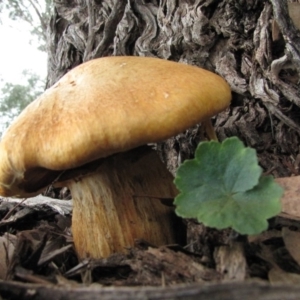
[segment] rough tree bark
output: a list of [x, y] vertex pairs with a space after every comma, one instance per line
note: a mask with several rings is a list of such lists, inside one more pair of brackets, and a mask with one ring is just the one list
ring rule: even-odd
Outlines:
[[[300, 126], [299, 116], [300, 110], [300, 33], [295, 27], [289, 17], [287, 0], [126, 0], [54, 0], [54, 12], [50, 22], [48, 45], [49, 60], [48, 87], [53, 84], [68, 71], [83, 62], [98, 57], [118, 55], [152, 56], [199, 66], [220, 74], [227, 80], [233, 90], [233, 99], [231, 107], [213, 120], [220, 141], [234, 135], [239, 137], [249, 146], [253, 147], [257, 150], [261, 164], [265, 171], [276, 176], [288, 176], [299, 173], [300, 156], [299, 152]], [[167, 164], [170, 170], [174, 173], [178, 165], [185, 159], [193, 156], [195, 148], [202, 137], [198, 126], [197, 126], [157, 146]], [[275, 21], [281, 33], [278, 40], [272, 39], [272, 25]], [[254, 288], [256, 299], [278, 299], [283, 296], [266, 298]], [[292, 290], [283, 287], [283, 295], [287, 295]], [[237, 290], [238, 299], [245, 294]], [[209, 291], [213, 295], [214, 289]]]
[[[300, 101], [299, 80], [300, 34], [293, 25], [288, 15], [286, 0], [240, 0], [236, 1], [226, 0], [130, 0], [126, 1], [102, 0], [54, 0], [55, 7], [49, 30], [49, 67], [48, 86], [50, 86], [69, 70], [87, 60], [102, 56], [121, 55], [153, 56], [195, 65], [209, 69], [223, 76], [229, 83], [233, 92], [232, 107], [215, 119], [215, 126], [220, 140], [236, 134], [248, 145], [257, 149], [261, 164], [266, 172], [270, 172], [277, 176], [287, 176], [298, 173], [299, 159], [299, 137], [300, 129], [298, 120]], [[158, 146], [171, 171], [175, 172], [178, 165], [183, 159], [191, 157], [200, 138], [198, 126]], [[278, 41], [272, 41], [272, 18], [276, 21], [283, 35]]]

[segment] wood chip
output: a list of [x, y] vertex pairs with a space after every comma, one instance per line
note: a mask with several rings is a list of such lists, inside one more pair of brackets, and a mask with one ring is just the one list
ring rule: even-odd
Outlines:
[[300, 176], [296, 176], [292, 177], [276, 178], [275, 180], [279, 185], [283, 187], [284, 191], [284, 194], [281, 200], [282, 204], [282, 211], [281, 215], [282, 217], [300, 220]]
[[281, 283], [282, 284], [288, 284], [299, 285], [300, 283], [300, 275], [295, 273], [290, 273], [286, 272], [279, 268], [275, 267], [270, 270], [268, 275], [270, 283], [275, 284]]
[[244, 254], [243, 243], [233, 242], [229, 245], [223, 246], [218, 247], [215, 252], [214, 255], [217, 266], [216, 267], [217, 271], [222, 274], [222, 279], [227, 280], [243, 281], [246, 277], [246, 270], [247, 266], [246, 259]]
[[300, 232], [298, 231], [293, 231], [286, 227], [283, 227], [282, 230], [282, 234], [285, 245], [290, 254], [293, 258], [298, 264], [300, 267], [300, 250], [299, 252], [300, 246]]
[[6, 277], [8, 268], [8, 264], [12, 257], [15, 247], [15, 242], [16, 238], [13, 234], [5, 233], [4, 236], [0, 236], [0, 279], [4, 280]]

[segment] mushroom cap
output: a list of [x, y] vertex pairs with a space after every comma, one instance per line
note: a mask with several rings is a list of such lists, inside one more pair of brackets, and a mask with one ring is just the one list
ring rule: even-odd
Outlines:
[[55, 84], [29, 105], [25, 109], [10, 126], [0, 142], [0, 194], [4, 196], [32, 196], [51, 183], [62, 171], [79, 167], [95, 160], [149, 143], [161, 141], [174, 135], [220, 112], [230, 106], [231, 92], [227, 83], [218, 75], [197, 67], [155, 58], [122, 56], [101, 58], [86, 62], [71, 70]]

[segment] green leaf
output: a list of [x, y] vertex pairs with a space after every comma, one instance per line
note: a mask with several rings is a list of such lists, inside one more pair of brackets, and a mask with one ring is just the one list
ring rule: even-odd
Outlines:
[[27, 70], [23, 70], [23, 78], [28, 82], [25, 84], [14, 84], [7, 81], [0, 89], [0, 137], [1, 135], [1, 131], [11, 123], [14, 118], [18, 116], [23, 109], [31, 102], [35, 99], [42, 93], [44, 89], [45, 83], [38, 75], [31, 72]]
[[256, 234], [266, 229], [268, 225], [267, 219], [279, 213], [281, 208], [280, 201], [283, 191], [281, 187], [275, 183], [272, 177], [261, 177], [262, 169], [259, 167], [255, 150], [244, 146], [238, 138], [234, 137], [226, 139], [222, 144], [214, 141], [200, 143], [196, 151], [195, 158], [184, 162], [179, 168], [175, 179], [175, 183], [180, 192], [175, 201], [177, 215], [187, 218], [196, 218], [201, 222], [208, 226], [220, 229], [231, 227], [241, 234]]

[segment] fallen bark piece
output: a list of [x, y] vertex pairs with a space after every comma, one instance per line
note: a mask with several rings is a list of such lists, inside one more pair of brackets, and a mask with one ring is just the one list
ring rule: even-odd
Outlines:
[[[72, 256], [74, 246], [66, 241], [67, 237], [55, 224], [51, 224], [45, 221], [40, 227], [30, 230], [23, 230], [17, 233], [16, 236], [9, 235], [8, 238], [12, 241], [14, 248], [8, 250], [13, 252], [9, 256], [5, 268], [5, 278], [9, 280], [18, 278], [27, 281], [37, 283], [37, 281], [31, 281], [41, 276], [47, 278], [48, 281], [55, 282], [54, 276], [63, 272], [69, 264], [68, 262]], [[4, 260], [3, 259], [0, 253], [0, 260]], [[25, 271], [20, 273], [20, 270], [24, 270]]]
[[182, 252], [176, 252], [166, 247], [154, 248], [150, 247], [147, 251], [137, 250], [133, 250], [134, 255], [136, 258], [127, 262], [131, 269], [137, 273], [134, 280], [140, 284], [147, 285], [171, 285], [177, 283], [190, 283], [195, 282], [216, 281], [220, 280], [220, 274], [216, 271], [205, 266], [197, 262], [195, 258]]
[[245, 280], [246, 276], [246, 272], [247, 266], [246, 260], [244, 252], [243, 244], [238, 242], [233, 242], [228, 245], [218, 247], [215, 251], [214, 255], [216, 263], [216, 270], [222, 275], [222, 279], [226, 280], [230, 280], [239, 281]]
[[281, 200], [282, 204], [282, 211], [280, 215], [280, 216], [296, 220], [300, 220], [300, 176], [296, 176], [292, 177], [276, 178], [275, 180], [278, 184], [282, 186], [284, 190], [284, 194]]
[[181, 285], [170, 287], [117, 287], [100, 287], [96, 286], [88, 287], [80, 287], [49, 285], [28, 284], [4, 281], [0, 281], [0, 296], [16, 299], [31, 300], [35, 299], [52, 300], [60, 299], [69, 300], [121, 300], [132, 300], [130, 299], [140, 300], [144, 299], [161, 300], [165, 299], [172, 300], [208, 300], [206, 299], [215, 300], [254, 300], [299, 300], [300, 287], [293, 285], [272, 285], [262, 282], [240, 282], [220, 284], [211, 284], [201, 285], [197, 284], [189, 285]]
[[19, 199], [7, 197], [0, 197], [0, 201], [8, 202], [17, 204], [21, 203], [27, 206], [31, 207], [35, 207], [43, 205], [47, 206], [51, 208], [55, 211], [62, 215], [64, 215], [71, 214], [73, 205], [72, 206], [72, 201], [68, 200], [61, 200], [48, 197], [41, 195], [36, 195], [38, 196], [28, 198], [24, 200], [25, 199]]
[[7, 274], [9, 260], [11, 259], [15, 248], [16, 237], [11, 234], [7, 233], [2, 236], [0, 236], [0, 279], [5, 279]]
[[300, 276], [299, 274], [286, 272], [283, 270], [277, 267], [274, 267], [269, 271], [268, 275], [270, 283], [275, 284], [288, 284], [299, 285], [300, 283]]
[[293, 258], [298, 264], [300, 267], [300, 251], [299, 253], [300, 245], [300, 232], [296, 231], [293, 231], [286, 227], [283, 227], [282, 230], [282, 236], [286, 247], [288, 251]]
[[[33, 214], [34, 216], [34, 211], [32, 208], [26, 207], [22, 209], [13, 214], [3, 218], [0, 222], [0, 227], [10, 225], [24, 219], [32, 217]], [[12, 212], [11, 210], [9, 213]]]

